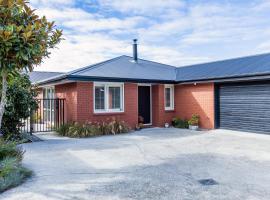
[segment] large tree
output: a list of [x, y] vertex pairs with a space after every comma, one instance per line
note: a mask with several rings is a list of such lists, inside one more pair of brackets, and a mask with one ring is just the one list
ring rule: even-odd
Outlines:
[[29, 7], [27, 0], [0, 0], [0, 76], [2, 80], [0, 110], [0, 129], [7, 99], [6, 97], [7, 93], [7, 82], [9, 75], [17, 72], [28, 71], [32, 71], [35, 65], [39, 65], [42, 61], [42, 59], [49, 56], [49, 49], [53, 48], [61, 41], [62, 31], [55, 28], [54, 23], [47, 21], [46, 16], [40, 17], [34, 13], [34, 10]]

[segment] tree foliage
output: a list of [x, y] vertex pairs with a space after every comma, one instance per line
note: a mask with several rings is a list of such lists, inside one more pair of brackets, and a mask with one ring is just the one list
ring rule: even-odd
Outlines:
[[15, 140], [20, 139], [20, 133], [19, 129], [22, 124], [22, 119], [27, 119], [32, 114], [31, 111], [35, 110], [38, 106], [35, 98], [37, 95], [36, 89], [32, 87], [28, 76], [26, 75], [17, 74], [11, 78], [8, 84], [7, 97], [7, 102], [5, 112], [3, 118], [2, 125], [2, 129], [5, 138], [11, 140]]
[[7, 99], [6, 97], [7, 87], [7, 80], [10, 75], [23, 70], [32, 71], [34, 66], [40, 64], [43, 58], [50, 55], [49, 49], [54, 48], [61, 40], [62, 31], [55, 28], [54, 22], [50, 22], [44, 17], [40, 17], [34, 13], [36, 12], [28, 6], [28, 2], [24, 0], [0, 0], [0, 71], [0, 75], [2, 79], [0, 110], [0, 129], [2, 124], [2, 119], [4, 112]]
[[19, 70], [24, 69], [28, 71], [32, 71], [34, 65], [40, 64], [43, 58], [49, 55], [48, 49], [53, 48], [61, 39], [62, 31], [55, 29], [54, 22], [47, 21], [46, 17], [40, 17], [35, 14], [34, 10], [30, 8], [25, 0], [0, 0], [0, 63], [1, 71], [10, 72], [15, 70]]

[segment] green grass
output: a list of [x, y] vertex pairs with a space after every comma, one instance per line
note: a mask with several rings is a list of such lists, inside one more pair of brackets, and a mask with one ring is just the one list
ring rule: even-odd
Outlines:
[[21, 162], [23, 157], [24, 151], [20, 148], [14, 143], [9, 142], [5, 142], [2, 140], [0, 140], [0, 193], [6, 191], [6, 190], [19, 185], [24, 182], [26, 178], [30, 177], [33, 173], [31, 171], [22, 166]]

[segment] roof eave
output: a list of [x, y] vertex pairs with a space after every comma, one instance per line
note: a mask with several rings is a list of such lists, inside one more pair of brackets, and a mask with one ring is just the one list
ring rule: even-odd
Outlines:
[[176, 83], [181, 84], [197, 83], [208, 82], [220, 83], [221, 82], [227, 82], [244, 81], [261, 80], [270, 80], [270, 73], [261, 73], [263, 74], [245, 75], [237, 76], [223, 77], [209, 78], [195, 79], [179, 81], [176, 81]]
[[43, 80], [39, 82], [33, 83], [33, 85], [40, 86], [42, 86], [48, 84], [53, 84], [63, 80], [67, 78], [67, 75], [63, 75], [59, 76], [56, 77], [52, 78], [51, 78], [44, 80]]
[[167, 80], [151, 79], [147, 79], [129, 78], [111, 77], [107, 77], [87, 76], [81, 76], [69, 75], [67, 78], [67, 80], [76, 81], [98, 81], [115, 82], [126, 82], [143, 83], [175, 83], [175, 81], [173, 80]]

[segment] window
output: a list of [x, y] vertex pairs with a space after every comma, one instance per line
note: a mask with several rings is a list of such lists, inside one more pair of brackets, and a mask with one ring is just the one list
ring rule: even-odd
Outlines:
[[164, 93], [166, 94], [164, 94], [165, 98], [165, 110], [174, 110], [174, 85], [165, 85]]
[[43, 91], [43, 98], [48, 99], [53, 99], [55, 95], [54, 96], [55, 92], [55, 89], [52, 87], [47, 87], [49, 88], [44, 88]]
[[43, 117], [44, 121], [52, 123], [54, 122], [55, 112], [54, 114], [55, 106], [55, 101], [53, 100], [55, 97], [55, 91], [54, 87], [48, 87], [43, 89]]
[[122, 83], [95, 83], [94, 86], [94, 110], [96, 113], [101, 112], [120, 112], [124, 111], [124, 93], [123, 88], [124, 88]]
[[98, 110], [104, 110], [105, 108], [105, 87], [103, 86], [96, 86], [95, 89], [95, 109]]

